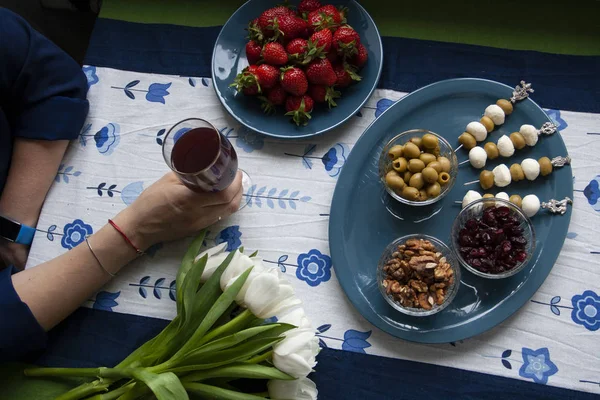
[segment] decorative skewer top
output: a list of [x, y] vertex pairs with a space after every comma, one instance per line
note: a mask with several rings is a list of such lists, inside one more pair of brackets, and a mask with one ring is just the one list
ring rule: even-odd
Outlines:
[[522, 80], [519, 85], [516, 86], [510, 99], [510, 102], [514, 104], [515, 103], [528, 97], [529, 97], [529, 93], [533, 93], [534, 91], [535, 90], [531, 88], [531, 83], [526, 83], [526, 82]]
[[550, 122], [545, 122], [538, 131], [538, 136], [545, 135], [549, 136], [557, 132], [558, 128], [555, 124]]
[[547, 202], [541, 202], [541, 208], [548, 209], [551, 213], [564, 215], [567, 210], [567, 205], [573, 205], [573, 200], [566, 196], [563, 200], [558, 200], [552, 199]]
[[571, 157], [569, 156], [564, 157], [560, 156], [556, 156], [558, 157], [554, 157], [551, 161], [552, 166], [555, 167], [562, 167], [565, 165], [569, 165], [571, 162]]

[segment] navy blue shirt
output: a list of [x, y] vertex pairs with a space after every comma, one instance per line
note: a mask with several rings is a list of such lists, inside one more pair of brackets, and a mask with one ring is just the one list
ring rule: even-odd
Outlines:
[[[31, 28], [27, 22], [17, 15], [0, 7], [0, 195], [3, 190], [10, 165], [13, 143], [16, 137], [45, 140], [73, 139], [77, 137], [87, 115], [89, 105], [86, 99], [87, 89], [87, 81], [79, 65], [59, 48], [39, 33]], [[13, 287], [11, 277], [14, 268], [8, 268], [0, 272], [0, 361], [17, 358], [31, 351], [43, 348], [45, 341], [45, 333], [33, 316], [27, 305], [22, 302]]]

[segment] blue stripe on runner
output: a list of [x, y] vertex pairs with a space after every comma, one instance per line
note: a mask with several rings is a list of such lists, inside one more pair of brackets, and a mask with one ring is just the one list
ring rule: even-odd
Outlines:
[[[478, 46], [392, 37], [383, 37], [384, 57], [383, 71], [379, 87], [408, 92], [439, 80], [461, 77], [475, 77], [489, 79], [515, 86], [522, 79], [532, 82], [536, 92], [533, 97], [542, 107], [566, 110], [600, 113], [600, 79], [596, 76], [600, 70], [600, 57], [559, 55], [532, 51], [517, 51]], [[210, 68], [213, 46], [221, 27], [198, 28], [161, 24], [144, 24], [100, 18], [96, 23], [85, 61], [85, 64], [139, 72], [208, 77], [212, 74]]]
[[[376, 400], [401, 399], [405, 400], [442, 399], [485, 400], [507, 399], [516, 400], [541, 400], [596, 399], [597, 395], [507, 378], [429, 364], [336, 350], [326, 348], [322, 350], [318, 357], [316, 372], [310, 377], [317, 383], [320, 399], [349, 399]], [[47, 351], [33, 363], [38, 365], [60, 367], [83, 367], [114, 366], [136, 348], [160, 332], [169, 322], [164, 320], [92, 309], [80, 308], [50, 332]]]

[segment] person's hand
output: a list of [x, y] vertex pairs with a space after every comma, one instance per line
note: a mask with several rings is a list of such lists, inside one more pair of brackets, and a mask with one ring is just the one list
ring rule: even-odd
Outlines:
[[142, 193], [136, 201], [114, 218], [115, 223], [124, 230], [127, 236], [138, 246], [143, 250], [158, 242], [173, 240], [190, 235], [238, 211], [242, 196], [242, 176], [240, 171], [231, 185], [223, 191], [215, 193], [198, 193], [191, 190], [182, 183], [173, 172], [169, 172]]
[[15, 243], [0, 239], [0, 270], [11, 265], [15, 267], [20, 270], [24, 269], [28, 256], [29, 251], [29, 247], [24, 245]]

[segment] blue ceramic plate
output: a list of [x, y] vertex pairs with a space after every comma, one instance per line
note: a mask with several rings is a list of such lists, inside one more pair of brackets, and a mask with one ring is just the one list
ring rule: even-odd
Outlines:
[[321, 134], [342, 124], [360, 110], [376, 87], [381, 73], [383, 53], [381, 39], [375, 23], [361, 5], [354, 1], [332, 0], [327, 4], [343, 5], [349, 9], [348, 22], [359, 34], [362, 42], [368, 50], [369, 61], [360, 72], [362, 81], [344, 90], [341, 98], [337, 102], [338, 106], [330, 110], [320, 105], [313, 111], [311, 120], [307, 126], [299, 127], [290, 122], [290, 118], [284, 115], [284, 110], [280, 109], [276, 115], [267, 116], [262, 112], [258, 99], [240, 94], [230, 86], [237, 74], [243, 70], [248, 64], [245, 54], [248, 21], [257, 17], [265, 10], [283, 2], [279, 0], [252, 0], [247, 2], [234, 13], [221, 30], [214, 47], [212, 62], [212, 75], [217, 96], [225, 108], [234, 118], [247, 127], [268, 136], [283, 138], [304, 138]]
[[[329, 230], [331, 253], [336, 274], [346, 294], [360, 313], [374, 325], [395, 336], [412, 341], [430, 343], [450, 342], [467, 338], [486, 331], [509, 317], [528, 301], [547, 277], [555, 262], [565, 239], [571, 215], [571, 209], [563, 216], [550, 215], [543, 210], [532, 218], [537, 238], [537, 247], [528, 267], [512, 277], [500, 280], [485, 280], [463, 269], [459, 291], [453, 302], [444, 311], [429, 317], [413, 317], [402, 314], [393, 309], [380, 294], [376, 279], [377, 262], [385, 247], [396, 238], [413, 233], [422, 233], [434, 236], [450, 245], [451, 224], [461, 208], [453, 202], [461, 199], [468, 189], [462, 183], [478, 179], [479, 170], [474, 169], [468, 164], [460, 167], [456, 183], [451, 192], [437, 204], [442, 206], [441, 212], [420, 223], [401, 221], [390, 214], [383, 203], [387, 202], [387, 196], [378, 177], [378, 158], [383, 147], [395, 134], [414, 128], [428, 129], [445, 137], [456, 148], [457, 139], [469, 122], [480, 118], [485, 107], [496, 102], [497, 98], [510, 98], [513, 88], [491, 81], [476, 79], [455, 79], [435, 83], [414, 92], [394, 104], [373, 122], [355, 145], [338, 179], [332, 203]], [[505, 188], [508, 193], [524, 195], [534, 193], [543, 201], [553, 198], [558, 199], [573, 195], [571, 167], [567, 166], [553, 172], [548, 178], [539, 178], [533, 183], [527, 181], [515, 183]], [[534, 101], [528, 99], [517, 104], [514, 111], [500, 128], [490, 134], [489, 139], [495, 141], [503, 134], [510, 134], [526, 123], [539, 127], [550, 119]], [[540, 158], [566, 155], [566, 148], [559, 134], [541, 138], [536, 146], [517, 151], [509, 160], [500, 158], [489, 162], [485, 169], [491, 169], [498, 164], [519, 162], [527, 157]], [[467, 151], [459, 150], [457, 156], [460, 161], [467, 159]], [[483, 192], [477, 184], [468, 187]]]

